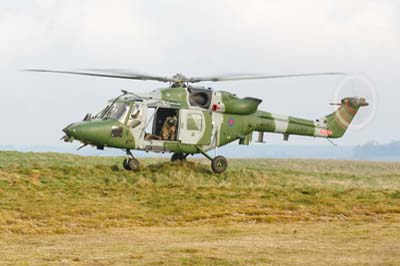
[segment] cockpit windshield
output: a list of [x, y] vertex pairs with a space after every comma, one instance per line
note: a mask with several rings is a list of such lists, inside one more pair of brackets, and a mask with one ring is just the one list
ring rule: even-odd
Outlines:
[[123, 120], [125, 117], [129, 109], [129, 105], [127, 103], [121, 102], [114, 102], [109, 104], [95, 117], [104, 118], [110, 118], [118, 120]]
[[109, 116], [107, 117], [112, 118], [118, 120], [119, 120], [124, 117], [126, 113], [128, 110], [128, 105], [124, 103], [118, 102], [112, 106], [112, 107], [109, 112]]

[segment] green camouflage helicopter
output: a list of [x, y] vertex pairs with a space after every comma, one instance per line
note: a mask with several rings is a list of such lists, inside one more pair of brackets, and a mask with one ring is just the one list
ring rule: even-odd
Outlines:
[[[234, 94], [224, 91], [217, 91], [210, 88], [192, 86], [193, 83], [208, 81], [216, 82], [225, 81], [259, 79], [328, 75], [345, 75], [338, 72], [268, 76], [264, 75], [234, 75], [210, 77], [188, 78], [180, 74], [170, 77], [153, 76], [138, 74], [117, 70], [89, 70], [85, 72], [66, 71], [35, 69], [31, 69], [26, 71], [57, 73], [139, 80], [150, 80], [170, 83], [169, 87], [142, 94], [123, 91], [123, 94], [109, 101], [104, 109], [96, 115], [87, 114], [83, 120], [69, 125], [63, 129], [65, 135], [62, 139], [68, 143], [78, 139], [82, 144], [78, 149], [88, 145], [96, 146], [99, 150], [107, 147], [118, 148], [126, 150], [127, 157], [123, 162], [123, 167], [127, 170], [137, 171], [140, 167], [139, 161], [132, 155], [131, 150], [139, 150], [166, 153], [173, 153], [171, 161], [185, 160], [187, 156], [200, 153], [210, 160], [212, 170], [216, 173], [222, 173], [227, 169], [228, 163], [225, 157], [217, 155], [217, 148], [237, 140], [242, 145], [249, 145], [252, 139], [253, 132], [258, 132], [258, 142], [263, 142], [263, 132], [269, 132], [283, 134], [284, 140], [288, 140], [290, 135], [297, 135], [327, 138], [338, 138], [342, 137], [360, 108], [368, 105], [365, 98], [351, 97], [342, 99], [336, 111], [317, 120], [310, 120], [274, 114], [257, 109], [263, 100], [251, 97], [239, 98]], [[211, 156], [206, 152], [215, 149], [215, 157]]]

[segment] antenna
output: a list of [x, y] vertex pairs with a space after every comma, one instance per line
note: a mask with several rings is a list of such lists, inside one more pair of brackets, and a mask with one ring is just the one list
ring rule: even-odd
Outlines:
[[328, 141], [329, 142], [334, 146], [337, 147], [339, 146], [331, 140], [332, 139], [326, 138]]

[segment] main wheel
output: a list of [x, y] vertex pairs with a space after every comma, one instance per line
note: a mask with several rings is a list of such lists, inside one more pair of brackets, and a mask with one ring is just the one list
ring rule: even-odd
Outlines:
[[135, 158], [131, 158], [130, 157], [129, 162], [128, 164], [131, 171], [138, 171], [140, 168], [140, 162]]
[[124, 169], [129, 171], [130, 169], [131, 171], [129, 164], [129, 159], [127, 158], [125, 159], [124, 159], [123, 163], [123, 167]]
[[211, 165], [212, 171], [219, 174], [224, 172], [227, 169], [228, 163], [225, 157], [221, 156], [216, 156], [218, 157], [213, 158]]
[[171, 157], [171, 162], [177, 161], [178, 160], [182, 161], [186, 159], [185, 155], [181, 153], [173, 153], [173, 155]]

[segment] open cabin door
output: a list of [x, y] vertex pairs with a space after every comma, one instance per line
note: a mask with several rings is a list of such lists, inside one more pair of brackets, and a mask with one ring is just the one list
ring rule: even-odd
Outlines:
[[211, 133], [212, 127], [211, 112], [207, 111], [196, 110], [186, 109], [181, 109], [180, 112], [179, 134], [178, 138], [182, 143], [186, 144], [190, 144], [209, 145], [211, 142]]

